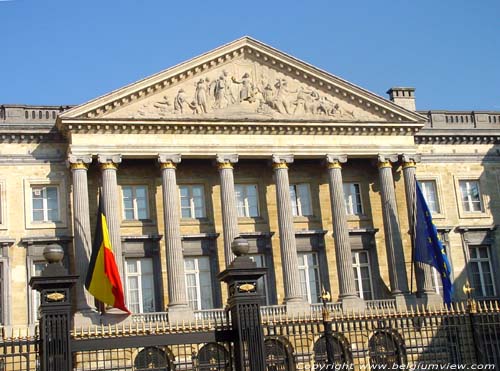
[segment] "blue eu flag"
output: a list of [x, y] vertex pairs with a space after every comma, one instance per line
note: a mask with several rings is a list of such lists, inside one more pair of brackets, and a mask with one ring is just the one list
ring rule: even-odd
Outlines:
[[451, 283], [451, 267], [444, 248], [438, 236], [437, 230], [432, 220], [431, 213], [426, 203], [425, 199], [417, 181], [416, 184], [415, 236], [414, 255], [415, 261], [421, 262], [432, 266], [436, 268], [440, 275], [442, 280], [444, 302], [450, 305], [454, 288]]

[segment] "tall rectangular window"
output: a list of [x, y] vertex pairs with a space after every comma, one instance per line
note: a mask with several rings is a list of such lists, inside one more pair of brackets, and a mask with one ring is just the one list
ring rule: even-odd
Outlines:
[[204, 218], [206, 214], [205, 215], [205, 210], [204, 189], [203, 185], [180, 185], [181, 210], [182, 218]]
[[309, 303], [318, 303], [319, 301], [321, 283], [320, 280], [320, 272], [319, 268], [318, 257], [316, 253], [309, 252], [309, 253], [298, 253], [299, 268], [299, 272], [302, 295]]
[[305, 183], [295, 184], [290, 185], [290, 191], [292, 207], [292, 212], [294, 216], [311, 216], [312, 214], [311, 200], [310, 189], [309, 184]]
[[440, 208], [437, 193], [436, 181], [432, 180], [426, 180], [424, 181], [419, 181], [419, 184], [426, 202], [431, 212], [431, 213], [435, 214], [440, 213]]
[[344, 183], [343, 186], [344, 196], [346, 208], [347, 215], [362, 215], [363, 213], [360, 188], [360, 184], [356, 183]]
[[4, 284], [5, 280], [4, 279], [4, 269], [2, 261], [0, 261], [0, 325], [4, 325], [4, 311], [5, 305], [8, 303], [4, 303]]
[[191, 308], [194, 310], [213, 309], [213, 302], [212, 279], [210, 265], [210, 258], [206, 256], [200, 256], [196, 257], [184, 257], [185, 272], [186, 286], [188, 302]]
[[236, 184], [235, 187], [236, 198], [238, 215], [240, 217], [259, 217], [258, 197], [257, 190], [257, 185], [253, 184]]
[[128, 309], [134, 313], [140, 313], [155, 312], [155, 307], [154, 273], [153, 266], [153, 260], [150, 258], [126, 258], [127, 301]]
[[[39, 319], [38, 309], [41, 303], [40, 298], [40, 293], [35, 290], [30, 290], [31, 294], [31, 302], [32, 306], [31, 311], [31, 323], [36, 323]], [[35, 277], [40, 276], [42, 272], [46, 266], [46, 261], [33, 261], [31, 268], [31, 277]]]
[[481, 200], [481, 196], [479, 182], [475, 180], [462, 180], [459, 181], [462, 205], [465, 212], [482, 212], [483, 208]]
[[496, 291], [493, 276], [490, 253], [490, 247], [487, 245], [479, 245], [475, 246], [469, 246], [469, 272], [471, 281], [470, 283], [472, 288], [474, 289], [472, 294], [477, 297], [491, 297], [496, 295]]
[[369, 253], [368, 251], [352, 251], [352, 261], [354, 273], [356, 289], [358, 296], [363, 299], [368, 300], [373, 300], [373, 289], [370, 264]]
[[122, 186], [124, 220], [144, 220], [149, 219], [148, 202], [148, 197], [147, 186], [141, 185], [136, 186]]
[[[257, 291], [262, 295], [265, 297], [265, 305], [269, 305], [270, 301], [267, 282], [266, 279], [267, 275], [266, 275], [262, 277], [257, 281]], [[258, 268], [265, 268], [266, 266], [266, 262], [265, 255], [261, 254], [250, 254], [248, 255], [251, 260], [255, 262]]]
[[31, 186], [32, 200], [32, 222], [55, 222], [60, 221], [59, 198], [58, 186]]

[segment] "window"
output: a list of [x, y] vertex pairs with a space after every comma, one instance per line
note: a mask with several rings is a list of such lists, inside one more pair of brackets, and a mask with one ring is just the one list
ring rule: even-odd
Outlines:
[[373, 300], [373, 292], [370, 263], [369, 256], [369, 251], [352, 251], [352, 261], [354, 273], [355, 282], [357, 294], [360, 298], [367, 300]]
[[32, 196], [32, 222], [55, 222], [60, 221], [59, 202], [59, 194], [57, 186], [31, 186]]
[[483, 210], [481, 199], [480, 189], [478, 181], [468, 180], [459, 181], [461, 195], [462, 205], [465, 212], [482, 212]]
[[302, 292], [302, 296], [310, 303], [319, 303], [320, 289], [321, 286], [320, 281], [320, 274], [317, 254], [309, 252], [309, 253], [298, 253], [299, 271], [301, 288]]
[[[270, 301], [267, 284], [266, 279], [266, 275], [262, 276], [257, 282], [257, 290], [260, 294], [264, 296], [265, 304], [265, 305], [269, 305]], [[257, 267], [260, 268], [266, 267], [266, 262], [265, 255], [261, 254], [248, 254], [249, 258], [256, 263]]]
[[363, 213], [361, 198], [360, 187], [359, 183], [344, 183], [343, 186], [344, 195], [346, 207], [346, 211], [348, 215], [362, 215]]
[[180, 185], [181, 208], [181, 212], [182, 218], [205, 218], [204, 192], [204, 187], [201, 185]]
[[5, 292], [4, 285], [4, 280], [5, 282], [4, 275], [3, 263], [4, 262], [0, 261], [0, 325], [3, 325], [5, 320], [4, 317], [4, 312], [3, 308], [5, 307], [6, 303], [4, 303], [4, 290]]
[[122, 186], [124, 220], [144, 220], [149, 219], [148, 204], [148, 197], [147, 186], [142, 185], [138, 186]]
[[436, 182], [433, 180], [427, 180], [425, 181], [419, 181], [419, 184], [426, 202], [432, 214], [440, 214], [440, 208], [438, 200]]
[[153, 262], [151, 258], [127, 258], [126, 263], [127, 300], [128, 309], [134, 313], [141, 313], [154, 312], [156, 307], [155, 304], [154, 279], [153, 266]]
[[184, 257], [185, 270], [186, 286], [188, 302], [190, 306], [193, 310], [213, 309], [212, 281], [211, 276], [210, 261], [209, 257], [203, 256], [198, 257]]
[[473, 290], [472, 294], [476, 297], [491, 297], [496, 295], [496, 292], [493, 277], [490, 255], [490, 249], [488, 245], [478, 245], [476, 246], [469, 246], [469, 273], [471, 281], [470, 283]]
[[304, 183], [298, 184], [290, 185], [290, 191], [292, 206], [292, 212], [294, 216], [308, 216], [312, 215], [311, 201], [309, 184]]
[[236, 200], [237, 204], [238, 216], [241, 217], [258, 217], [259, 215], [257, 185], [253, 184], [247, 184], [245, 185], [239, 184], [235, 186]]
[[[31, 311], [31, 323], [36, 323], [39, 319], [39, 315], [38, 310], [41, 303], [40, 298], [40, 294], [37, 290], [30, 289], [31, 295], [32, 310]], [[40, 276], [45, 267], [47, 263], [44, 261], [33, 261], [31, 268], [31, 277]]]

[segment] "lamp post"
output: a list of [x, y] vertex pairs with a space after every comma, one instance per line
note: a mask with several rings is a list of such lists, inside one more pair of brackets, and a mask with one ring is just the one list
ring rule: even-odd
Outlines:
[[331, 301], [331, 297], [330, 293], [323, 288], [322, 293], [320, 297], [323, 305], [322, 316], [324, 329], [325, 347], [326, 347], [327, 363], [329, 365], [333, 365], [334, 361], [334, 351], [332, 341], [332, 324], [329, 317], [329, 313], [327, 303]]

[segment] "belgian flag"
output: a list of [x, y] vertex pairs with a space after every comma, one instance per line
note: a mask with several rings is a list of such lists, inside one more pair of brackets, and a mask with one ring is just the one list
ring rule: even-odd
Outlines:
[[125, 306], [123, 289], [118, 269], [115, 260], [111, 244], [105, 215], [102, 204], [102, 198], [99, 196], [99, 204], [98, 217], [89, 267], [87, 274], [85, 286], [92, 295], [101, 302], [128, 313], [131, 313]]

